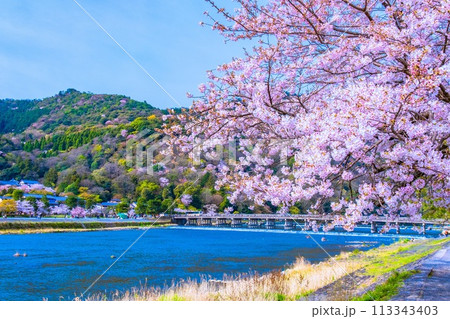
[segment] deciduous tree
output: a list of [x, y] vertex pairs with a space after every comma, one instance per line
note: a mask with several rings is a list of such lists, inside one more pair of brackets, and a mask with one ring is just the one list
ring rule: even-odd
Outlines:
[[17, 205], [15, 200], [11, 199], [7, 199], [0, 201], [0, 213], [11, 214], [11, 213], [15, 213], [17, 210]]

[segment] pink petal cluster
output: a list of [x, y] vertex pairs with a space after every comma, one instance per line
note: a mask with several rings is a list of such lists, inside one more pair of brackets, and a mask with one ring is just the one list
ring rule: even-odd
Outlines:
[[[375, 213], [391, 215], [403, 214], [418, 217], [425, 196], [439, 206], [448, 208], [450, 201], [450, 164], [448, 142], [450, 131], [449, 43], [448, 34], [450, 2], [443, 0], [413, 0], [391, 1], [367, 0], [315, 0], [297, 1], [275, 0], [265, 1], [239, 0], [240, 8], [234, 13], [226, 11], [211, 1], [218, 13], [213, 18], [213, 27], [230, 40], [254, 39], [259, 43], [243, 58], [237, 58], [208, 73], [209, 81], [198, 86], [203, 98], [194, 100], [191, 110], [178, 116], [180, 124], [166, 129], [167, 133], [176, 137], [177, 145], [185, 151], [192, 151], [196, 139], [206, 139], [205, 148], [213, 153], [215, 145], [238, 140], [238, 162], [218, 170], [220, 186], [226, 185], [232, 188], [231, 202], [244, 197], [252, 199], [259, 205], [268, 201], [277, 206], [289, 207], [298, 202], [313, 201], [310, 212], [322, 212], [325, 201], [332, 201], [332, 209], [346, 217], [338, 222], [349, 229], [365, 215]], [[288, 169], [278, 170], [274, 154], [283, 150], [293, 162]], [[250, 149], [245, 144], [258, 145]]]
[[159, 177], [159, 182], [161, 187], [165, 187], [169, 185], [169, 179], [165, 178], [166, 177], [161, 177], [160, 179]]
[[17, 206], [17, 213], [21, 214], [19, 215], [30, 216], [34, 216], [34, 209], [30, 202], [25, 200], [21, 201], [18, 201], [16, 202]]
[[67, 205], [63, 204], [62, 204], [55, 206], [51, 207], [50, 212], [51, 215], [65, 215], [63, 216], [69, 215], [70, 211], [70, 210]]
[[82, 218], [86, 217], [86, 210], [84, 208], [80, 207], [76, 207], [71, 210], [71, 217], [74, 218]]
[[181, 199], [180, 199], [184, 206], [185, 205], [187, 208], [192, 202], [192, 195], [185, 194], [181, 196]]

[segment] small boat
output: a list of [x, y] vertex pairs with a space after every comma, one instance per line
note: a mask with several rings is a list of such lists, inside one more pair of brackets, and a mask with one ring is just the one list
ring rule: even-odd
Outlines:
[[328, 240], [324, 237], [322, 237], [321, 240], [323, 242], [327, 241]]
[[312, 238], [308, 235], [306, 235], [306, 238], [308, 239]]
[[25, 253], [21, 256], [26, 257], [27, 257], [27, 253]]
[[15, 257], [20, 257], [21, 255], [21, 254], [17, 252], [12, 256]]
[[110, 258], [113, 259], [115, 259], [117, 257], [113, 255], [112, 254]]

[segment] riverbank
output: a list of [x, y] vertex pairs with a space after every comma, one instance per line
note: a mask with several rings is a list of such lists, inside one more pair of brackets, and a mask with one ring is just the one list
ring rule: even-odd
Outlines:
[[34, 220], [30, 221], [4, 221], [0, 222], [0, 235], [5, 234], [21, 234], [44, 233], [78, 232], [112, 230], [135, 229], [153, 227], [163, 227], [172, 226], [170, 220], [140, 221], [113, 221], [115, 222], [107, 221], [85, 221], [81, 220], [73, 221], [39, 221]]
[[290, 267], [283, 271], [273, 272], [262, 276], [254, 273], [249, 273], [227, 278], [223, 280], [211, 280], [205, 279], [198, 281], [188, 280], [172, 286], [160, 288], [142, 287], [123, 292], [115, 292], [110, 295], [98, 295], [88, 296], [87, 300], [212, 300], [216, 301], [227, 300], [272, 300], [276, 301], [289, 300], [384, 300], [389, 299], [396, 294], [406, 278], [414, 274], [415, 265], [425, 258], [446, 246], [450, 244], [450, 238], [430, 239], [402, 240], [388, 246], [384, 246], [364, 252], [356, 250], [350, 253], [342, 253], [338, 256], [317, 264], [311, 264], [303, 258], [299, 258]]

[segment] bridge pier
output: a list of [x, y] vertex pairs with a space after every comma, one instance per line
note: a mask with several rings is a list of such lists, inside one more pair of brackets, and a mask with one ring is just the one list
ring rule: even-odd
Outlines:
[[425, 236], [426, 232], [426, 224], [424, 223], [422, 223], [421, 227], [421, 231]]
[[376, 222], [372, 221], [371, 224], [371, 233], [377, 233], [377, 226]]
[[259, 223], [258, 219], [249, 219], [248, 226], [248, 228], [259, 228]]
[[275, 227], [275, 221], [270, 219], [267, 219], [266, 222], [266, 228], [269, 229], [274, 229]]
[[178, 226], [182, 226], [187, 224], [189, 219], [173, 219], [172, 217], [172, 223], [176, 223]]
[[190, 218], [188, 219], [187, 220], [187, 224], [191, 226], [198, 225], [197, 220], [196, 218]]
[[305, 231], [309, 230], [310, 228], [310, 224], [309, 220], [305, 220], [304, 222], [304, 226], [302, 230]]
[[216, 226], [218, 227], [225, 226], [227, 225], [227, 221], [226, 218], [217, 218], [216, 221]]
[[204, 219], [200, 219], [201, 225], [204, 226], [211, 226], [212, 224], [212, 222], [210, 218], [202, 218]]
[[241, 219], [237, 218], [233, 218], [231, 221], [231, 227], [233, 228], [237, 228], [241, 226], [242, 224], [242, 223]]
[[293, 220], [287, 219], [285, 219], [284, 228], [286, 230], [290, 230], [295, 229], [295, 226]]
[[400, 227], [398, 222], [396, 222], [395, 225], [396, 234], [400, 234]]

